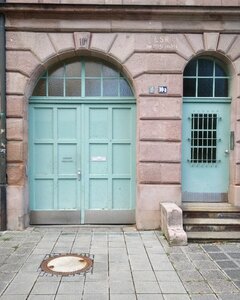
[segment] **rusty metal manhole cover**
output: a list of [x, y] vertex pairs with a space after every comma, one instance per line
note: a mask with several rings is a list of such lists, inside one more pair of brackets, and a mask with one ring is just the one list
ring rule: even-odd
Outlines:
[[54, 275], [59, 275], [66, 276], [78, 274], [83, 273], [85, 273], [92, 269], [93, 265], [93, 259], [88, 256], [81, 254], [75, 254], [70, 253], [66, 254], [57, 254], [50, 256], [41, 263], [40, 268], [41, 268], [43, 272], [48, 273]]

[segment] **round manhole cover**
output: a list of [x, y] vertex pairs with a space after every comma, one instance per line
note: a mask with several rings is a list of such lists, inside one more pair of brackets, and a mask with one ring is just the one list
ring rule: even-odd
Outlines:
[[41, 268], [44, 272], [53, 274], [58, 275], [66, 275], [64, 276], [78, 274], [88, 271], [91, 268], [93, 264], [93, 260], [91, 258], [87, 257], [77, 254], [59, 254], [61, 255], [56, 255], [49, 258], [43, 261], [40, 266]]

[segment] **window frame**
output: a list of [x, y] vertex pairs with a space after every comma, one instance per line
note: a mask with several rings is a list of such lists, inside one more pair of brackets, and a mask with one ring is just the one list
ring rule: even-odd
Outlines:
[[[74, 59], [61, 62], [52, 66], [39, 77], [37, 82], [34, 88], [30, 101], [35, 103], [41, 100], [41, 103], [58, 101], [59, 102], [63, 101], [76, 102], [92, 102], [96, 101], [96, 104], [100, 100], [106, 102], [111, 101], [109, 102], [120, 100], [133, 101], [135, 102], [134, 94], [131, 85], [123, 74], [113, 66], [110, 64], [101, 60], [85, 58], [81, 57], [83, 58]], [[63, 94], [59, 96], [55, 95], [49, 97], [49, 82], [52, 78], [62, 80], [63, 80]], [[67, 80], [81, 80], [80, 93], [78, 96], [68, 96], [66, 93], [67, 90], [66, 87]], [[87, 80], [100, 80], [100, 94], [91, 96], [86, 96], [86, 84]], [[101, 76], [86, 76], [86, 63], [95, 63], [100, 64], [101, 72]], [[117, 85], [117, 89], [114, 90], [117, 91], [117, 95], [105, 95], [104, 90], [104, 80], [114, 80]], [[75, 62], [80, 62], [81, 66], [79, 76], [67, 76], [66, 70], [66, 66]], [[36, 90], [40, 81], [44, 80], [45, 88], [45, 95], [37, 95]], [[107, 67], [113, 70], [116, 75], [108, 76], [104, 76], [104, 67]], [[51, 73], [53, 69], [56, 71], [61, 69], [63, 66], [63, 75], [57, 76], [51, 76], [50, 72]], [[122, 84], [126, 86], [129, 90], [129, 95], [125, 96], [121, 91], [121, 86]]]
[[[203, 56], [192, 59], [187, 65], [186, 64], [183, 74], [183, 98], [184, 102], [215, 102], [213, 103], [222, 102], [231, 102], [230, 91], [230, 82], [231, 77], [227, 74], [229, 73], [226, 66], [225, 67], [223, 62], [215, 58]], [[199, 79], [211, 79], [213, 80], [212, 87], [212, 95], [210, 96], [198, 96], [198, 93]], [[211, 76], [199, 76], [198, 73], [198, 68], [199, 62], [200, 60], [213, 61], [213, 75]], [[226, 79], [228, 84], [227, 91], [228, 96], [221, 96], [223, 97], [215, 96], [216, 92], [216, 87], [215, 80], [217, 79]], [[185, 96], [184, 85], [184, 80], [187, 79], [195, 79], [195, 95], [193, 96]], [[187, 66], [195, 61], [196, 63], [195, 76], [189, 76], [185, 74], [184, 74]], [[225, 76], [216, 76], [216, 65], [222, 69], [222, 71], [227, 75]]]

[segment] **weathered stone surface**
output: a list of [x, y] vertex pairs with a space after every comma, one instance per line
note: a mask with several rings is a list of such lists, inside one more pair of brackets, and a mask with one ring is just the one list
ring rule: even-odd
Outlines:
[[19, 186], [23, 186], [25, 178], [25, 168], [23, 164], [8, 164], [7, 168], [8, 184], [10, 185]]
[[233, 43], [236, 38], [236, 35], [230, 34], [220, 34], [217, 50], [224, 53], [227, 53]]
[[[192, 6], [200, 6], [204, 5], [211, 6], [238, 6], [239, 4], [238, 0], [211, 0], [213, 1], [205, 0], [147, 0], [149, 1], [143, 0], [26, 0], [23, 2], [28, 3], [36, 3], [55, 4], [59, 3], [64, 4], [111, 4], [116, 5], [120, 4], [129, 5], [165, 5], [169, 6], [170, 5], [187, 6], [191, 5]], [[6, 0], [7, 3], [22, 3], [22, 0]]]
[[161, 228], [168, 241], [170, 245], [187, 245], [187, 235], [183, 228], [182, 211], [176, 204], [172, 203], [160, 203], [161, 211]]
[[233, 60], [233, 61], [239, 57], [240, 40], [240, 37], [239, 35], [232, 45], [229, 50], [228, 53], [227, 53], [231, 60]]
[[181, 179], [181, 169], [180, 164], [172, 164], [166, 163], [168, 164], [158, 163], [140, 163], [138, 167], [138, 178], [140, 183], [180, 183]]
[[146, 210], [148, 211], [142, 210], [136, 210], [136, 225], [138, 230], [158, 229], [160, 228], [160, 215], [159, 211], [153, 210], [154, 211]]
[[240, 96], [240, 75], [238, 75], [237, 77], [236, 75], [235, 90], [234, 88], [233, 92], [235, 95], [236, 98], [237, 96], [239, 100]]
[[8, 230], [22, 230], [28, 226], [29, 224], [29, 219], [27, 211], [28, 209], [28, 205], [26, 202], [25, 188], [24, 187], [12, 186], [8, 186], [7, 189], [7, 226]]
[[222, 0], [221, 4], [223, 5], [221, 6], [239, 6], [239, 0]]
[[57, 54], [56, 53], [55, 50], [49, 38], [47, 33], [31, 32], [8, 32], [6, 38], [6, 45], [7, 49], [31, 50], [39, 59], [42, 63], [43, 62]]
[[139, 118], [150, 118], [175, 119], [180, 119], [181, 117], [182, 103], [182, 99], [180, 98], [170, 98], [158, 97], [160, 98], [154, 97], [143, 97], [139, 99]]
[[[22, 3], [22, 1], [20, 0], [6, 0], [6, 3]], [[24, 0], [25, 3], [37, 3], [42, 0]], [[53, 0], [49, 0], [47, 1], [51, 1]]]
[[74, 41], [72, 33], [49, 33], [49, 37], [56, 51], [59, 53], [66, 51], [75, 49]]
[[239, 206], [240, 206], [240, 196], [239, 198], [240, 192], [240, 186], [238, 186], [234, 184], [230, 184], [229, 191], [229, 202], [234, 205]]
[[90, 48], [94, 50], [101, 51], [107, 53], [110, 49], [112, 45], [115, 38], [116, 38], [116, 34], [114, 33], [103, 34], [99, 33], [93, 33], [92, 35]]
[[7, 147], [7, 161], [10, 162], [23, 162], [23, 151], [24, 151], [23, 147], [23, 143], [21, 142], [8, 142]]
[[137, 205], [138, 209], [143, 210], [158, 210], [159, 212], [160, 208], [159, 203], [168, 202], [172, 203], [176, 203], [178, 205], [182, 204], [181, 203], [181, 186], [176, 184], [139, 184], [137, 189], [138, 195], [138, 200]]
[[170, 142], [172, 143], [166, 142], [140, 142], [139, 147], [139, 161], [160, 162], [180, 162], [181, 160], [181, 144], [177, 142]]
[[114, 5], [122, 4], [122, 0], [105, 0], [105, 4], [116, 4]]
[[239, 185], [240, 183], [240, 166], [238, 165], [236, 165], [235, 172], [235, 177], [234, 184]]
[[[88, 4], [90, 3], [85, 0], [60, 0], [62, 4]], [[104, 0], [91, 0], [91, 4], [104, 4]]]
[[[237, 75], [240, 75], [240, 58], [239, 58], [233, 62], [234, 67], [234, 71], [235, 71]], [[238, 84], [239, 86], [239, 83]]]
[[46, 31], [46, 27], [48, 32], [55, 32], [57, 28], [61, 32], [77, 32], [80, 30], [83, 32], [99, 32], [99, 30], [106, 32], [110, 32], [112, 27], [111, 20], [107, 19], [99, 20], [87, 20], [84, 18], [73, 18], [69, 19], [55, 18], [47, 18], [43, 19], [39, 18], [27, 18], [21, 17], [23, 18], [10, 18], [6, 19], [6, 28], [8, 28], [12, 31], [15, 29], [20, 32], [20, 29], [24, 31], [24, 29], [29, 28], [34, 31]]
[[161, 52], [166, 53], [173, 52], [178, 53], [178, 54], [186, 59], [188, 59], [194, 55], [193, 51], [190, 46], [188, 42], [183, 34], [156, 34], [151, 33], [149, 34], [136, 34], [135, 37], [135, 50], [139, 51], [152, 52]]
[[7, 110], [7, 117], [23, 117], [24, 103], [24, 97], [22, 96], [7, 96], [6, 102]]
[[187, 61], [177, 54], [171, 53], [135, 53], [126, 61], [125, 65], [134, 77], [144, 72], [151, 73], [169, 73], [167, 72], [173, 73], [177, 73], [182, 72]]
[[9, 118], [7, 120], [7, 138], [10, 142], [10, 140], [21, 141], [23, 140], [23, 119]]
[[114, 42], [109, 52], [109, 54], [116, 58], [118, 61], [123, 62], [134, 52], [134, 46], [135, 42], [134, 35], [132, 34], [119, 33], [114, 41]]
[[200, 52], [205, 50], [204, 48], [203, 39], [203, 35], [201, 34], [186, 34], [185, 36], [192, 48], [196, 54]]
[[16, 71], [21, 73], [27, 76], [30, 76], [33, 71], [40, 63], [40, 61], [35, 57], [31, 51], [12, 51], [8, 50], [6, 53], [6, 62], [7, 70], [10, 71]]
[[219, 37], [219, 33], [204, 33], [203, 35], [205, 50], [208, 51], [216, 51]]
[[180, 74], [144, 74], [135, 79], [136, 85], [137, 94], [149, 94], [149, 88], [153, 86], [157, 90], [158, 86], [166, 86], [168, 89], [168, 93], [169, 95], [180, 96], [182, 95], [183, 83], [182, 75]]
[[140, 121], [139, 122], [139, 134], [140, 140], [153, 140], [174, 141], [180, 141], [181, 139], [181, 122], [177, 120], [152, 120], [154, 121], [148, 120], [142, 120]]
[[20, 95], [24, 95], [26, 86], [28, 81], [28, 77], [25, 76], [20, 73], [16, 72], [7, 72], [6, 77], [6, 90], [7, 94]]

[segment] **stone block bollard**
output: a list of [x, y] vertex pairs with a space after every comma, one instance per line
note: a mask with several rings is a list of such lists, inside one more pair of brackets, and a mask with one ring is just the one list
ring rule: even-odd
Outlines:
[[183, 245], [187, 245], [187, 235], [183, 228], [182, 209], [173, 203], [160, 203], [161, 223], [161, 229], [163, 233], [168, 241], [170, 245], [177, 245], [181, 246]]

